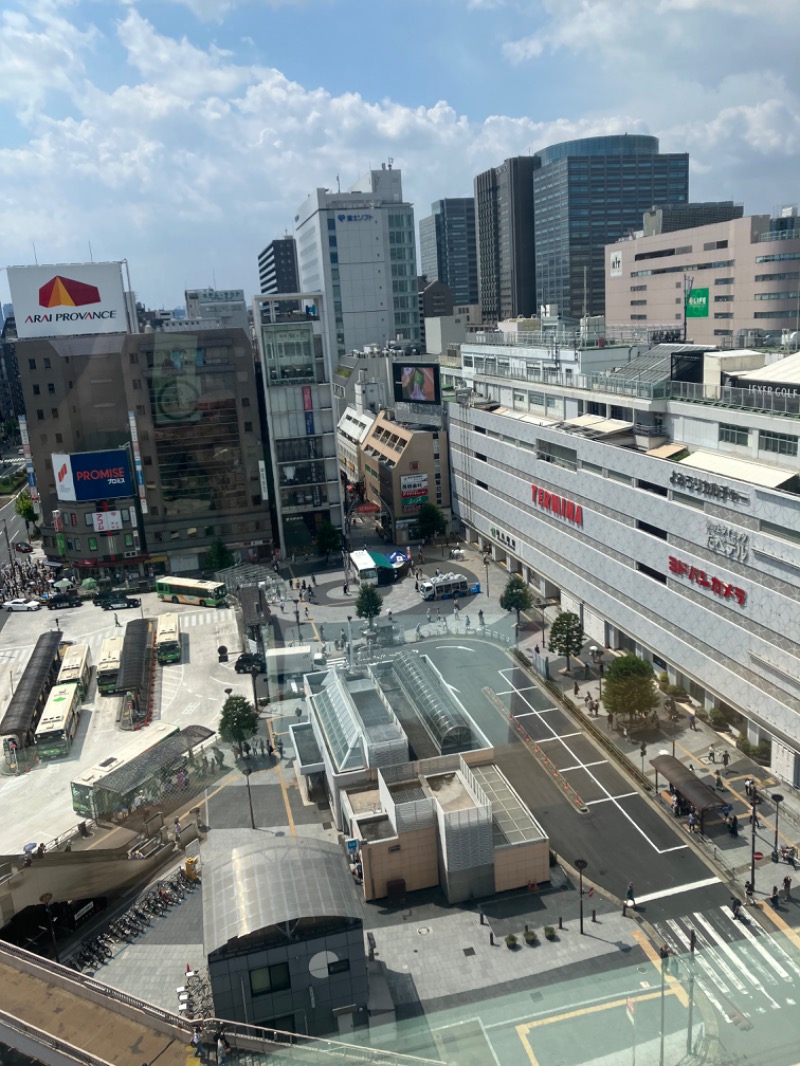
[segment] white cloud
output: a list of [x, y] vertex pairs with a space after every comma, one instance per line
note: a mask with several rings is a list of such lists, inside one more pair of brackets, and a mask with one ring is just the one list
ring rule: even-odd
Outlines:
[[[598, 84], [593, 114], [560, 116], [549, 97], [550, 121], [498, 112], [476, 120], [442, 99], [420, 106], [302, 84], [271, 66], [243, 62], [222, 49], [161, 33], [132, 6], [125, 7], [116, 30], [125, 60], [112, 83], [93, 81], [86, 69], [101, 37], [98, 31], [69, 24], [65, 5], [39, 0], [22, 15], [4, 14], [0, 48], [16, 33], [18, 72], [0, 82], [0, 98], [12, 101], [31, 133], [13, 147], [0, 148], [0, 196], [5, 261], [27, 262], [33, 240], [41, 257], [59, 261], [85, 257], [89, 239], [98, 258], [128, 257], [137, 290], [151, 304], [175, 305], [184, 288], [211, 282], [213, 268], [221, 285], [255, 287], [257, 252], [274, 236], [286, 230], [304, 197], [316, 186], [333, 186], [338, 174], [344, 187], [391, 155], [403, 171], [404, 191], [424, 217], [433, 199], [471, 193], [473, 175], [507, 157], [566, 139], [626, 131], [659, 133], [665, 150], [692, 152], [694, 198], [751, 199], [769, 181], [768, 205], [791, 198], [800, 139], [800, 114], [793, 83], [779, 67], [736, 70], [708, 84], [662, 68], [672, 54], [656, 61], [637, 54], [623, 64], [613, 49], [593, 71]], [[623, 30], [635, 0], [546, 0], [550, 6], [586, 9], [606, 42]], [[588, 65], [590, 61], [573, 27], [554, 22], [546, 28], [551, 43], [557, 29]], [[697, 4], [700, 0], [662, 0], [664, 4]]]

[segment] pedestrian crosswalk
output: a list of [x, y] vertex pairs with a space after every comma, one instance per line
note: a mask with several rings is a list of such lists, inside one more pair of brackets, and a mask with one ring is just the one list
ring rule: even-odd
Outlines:
[[[800, 955], [789, 940], [765, 931], [754, 917], [746, 915], [744, 921], [735, 919], [729, 907], [723, 906], [711, 911], [699, 912], [655, 924], [658, 934], [678, 959], [673, 966], [673, 975], [686, 980], [692, 967], [695, 981], [724, 1021], [735, 1025], [750, 1024], [754, 1017], [789, 1007], [794, 1008], [800, 1000]], [[690, 946], [692, 933], [697, 939], [692, 961]]]

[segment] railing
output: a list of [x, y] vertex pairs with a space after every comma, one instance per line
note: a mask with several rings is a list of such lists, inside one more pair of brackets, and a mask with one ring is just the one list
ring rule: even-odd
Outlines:
[[736, 387], [672, 381], [670, 384], [671, 399], [760, 412], [791, 417], [800, 417], [800, 393], [785, 395], [778, 391], [753, 390]]
[[50, 1034], [46, 1033], [37, 1027], [0, 1010], [0, 1035], [9, 1046], [14, 1046], [9, 1037], [9, 1033], [20, 1034], [32, 1043], [41, 1047], [46, 1047], [58, 1052], [64, 1062], [68, 1060], [86, 1066], [113, 1066], [113, 1064]]
[[556, 328], [533, 331], [504, 332], [499, 330], [494, 332], [488, 330], [471, 334], [465, 344], [506, 345], [522, 347], [565, 348], [575, 349], [606, 346], [612, 344], [647, 343], [651, 333], [675, 327], [649, 323], [641, 328], [625, 325], [604, 326], [602, 330], [593, 329], [588, 335], [577, 329]]

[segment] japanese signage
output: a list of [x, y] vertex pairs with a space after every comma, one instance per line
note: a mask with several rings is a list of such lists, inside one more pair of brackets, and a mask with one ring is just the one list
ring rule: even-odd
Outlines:
[[310, 386], [303, 386], [302, 392], [303, 398], [304, 411], [308, 412], [313, 410], [312, 393]]
[[266, 463], [262, 460], [258, 460], [259, 479], [262, 501], [265, 502], [269, 499], [269, 489], [267, 475]]
[[684, 489], [688, 491], [712, 497], [721, 501], [728, 501], [738, 503], [749, 503], [749, 498], [736, 490], [716, 483], [707, 481], [695, 476], [676, 471], [670, 476], [670, 482], [674, 487]]
[[305, 411], [305, 416], [306, 435], [311, 436], [315, 435], [315, 424], [313, 411]]
[[63, 264], [43, 266], [10, 267], [7, 273], [15, 315], [18, 337], [22, 339], [87, 334], [127, 332], [128, 326], [121, 262], [103, 263]]
[[428, 474], [420, 474], [402, 475], [400, 481], [402, 504], [402, 509], [417, 507], [428, 502]]
[[368, 213], [347, 214], [339, 213], [336, 217], [339, 222], [348, 222], [369, 221], [373, 218], [372, 214]]
[[610, 254], [610, 277], [618, 277], [622, 275], [622, 255], [620, 251], [612, 251]]
[[118, 449], [109, 451], [66, 454], [54, 452], [51, 456], [56, 484], [56, 494], [58, 499], [65, 502], [96, 500], [132, 496], [132, 490], [127, 449]]
[[512, 549], [512, 550], [516, 550], [516, 540], [511, 536], [499, 528], [493, 527], [490, 530], [491, 536], [499, 542]]
[[749, 538], [747, 533], [723, 525], [708, 523], [707, 528], [707, 545], [708, 549], [727, 558], [743, 563], [747, 561], [748, 554]]
[[[129, 411], [128, 414], [134, 462], [135, 473], [138, 493], [143, 514], [148, 514], [148, 509], [146, 498], [143, 464], [138, 436], [138, 430], [134, 411]], [[131, 508], [131, 513], [135, 518], [135, 510]]]
[[670, 555], [669, 560], [669, 569], [671, 574], [678, 576], [709, 590], [721, 598], [728, 600], [732, 599], [740, 606], [744, 606], [746, 602], [746, 593], [744, 589], [728, 583], [716, 577], [709, 577], [704, 570], [698, 568]]
[[120, 511], [114, 510], [115, 511], [96, 512], [92, 514], [92, 527], [95, 532], [106, 533], [114, 531], [118, 531], [122, 529], [122, 516]]
[[550, 492], [540, 487], [533, 485], [531, 487], [532, 503], [537, 507], [578, 526], [583, 526], [583, 515], [582, 506], [559, 495]]

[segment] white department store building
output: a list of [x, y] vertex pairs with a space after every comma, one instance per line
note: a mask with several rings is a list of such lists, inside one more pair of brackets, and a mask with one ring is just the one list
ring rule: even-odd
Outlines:
[[473, 386], [471, 405], [449, 404], [453, 508], [471, 539], [477, 539], [513, 571], [521, 572], [542, 597], [558, 597], [562, 609], [579, 613], [590, 641], [645, 656], [703, 705], [742, 715], [750, 741], [772, 740], [772, 771], [795, 786], [800, 784], [800, 484], [797, 467], [800, 436], [800, 353], [765, 367], [765, 353], [746, 351], [724, 353], [687, 345], [661, 345], [645, 353], [623, 345], [579, 351], [530, 334], [499, 345], [488, 333], [481, 343], [462, 345], [462, 370], [443, 370], [443, 383]]

